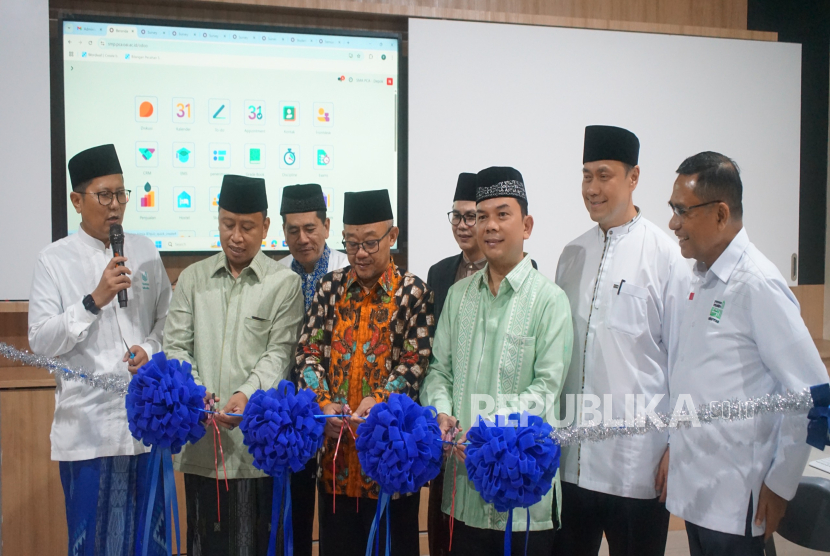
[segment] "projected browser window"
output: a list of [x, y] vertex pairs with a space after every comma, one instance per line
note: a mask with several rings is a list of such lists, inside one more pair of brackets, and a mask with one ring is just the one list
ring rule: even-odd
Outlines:
[[[343, 192], [388, 188], [393, 207], [397, 207], [398, 155], [397, 150], [398, 40], [388, 38], [284, 33], [63, 21], [63, 38], [65, 135], [67, 160], [79, 151], [98, 144], [115, 143], [128, 189], [132, 191], [124, 220], [125, 231], [149, 236], [162, 251], [206, 251], [219, 249], [218, 200], [223, 174], [236, 174], [265, 178], [272, 224], [264, 248], [286, 250], [279, 214], [282, 187], [298, 183], [320, 183], [325, 194], [331, 220], [330, 247], [341, 247]], [[78, 230], [80, 218], [67, 202], [68, 233]]]

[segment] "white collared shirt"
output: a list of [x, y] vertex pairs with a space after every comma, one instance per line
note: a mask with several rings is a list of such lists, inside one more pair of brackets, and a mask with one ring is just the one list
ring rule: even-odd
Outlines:
[[[828, 382], [828, 374], [800, 314], [799, 304], [778, 270], [749, 240], [743, 228], [708, 271], [699, 261], [694, 268], [694, 278], [682, 322], [677, 332], [679, 341], [670, 381], [672, 404], [682, 394], [690, 395], [695, 408], [704, 403], [736, 399], [741, 400], [784, 392], [788, 389], [798, 392], [809, 386]], [[753, 537], [762, 534], [765, 528], [754, 526], [754, 515], [762, 482], [785, 500], [793, 497], [807, 461], [810, 449], [806, 442], [808, 420], [805, 415], [766, 414], [750, 420], [728, 422], [718, 421], [672, 432], [667, 507], [674, 514], [701, 527], [732, 534], [744, 535], [749, 496], [753, 499]]]
[[[162, 333], [171, 297], [171, 286], [159, 255], [150, 239], [132, 234], [125, 235], [124, 250], [132, 282], [128, 292], [128, 307], [120, 309], [116, 298], [95, 316], [83, 307], [83, 298], [97, 287], [105, 267], [113, 257], [112, 250], [80, 229], [78, 233], [52, 243], [40, 252], [35, 269], [29, 307], [28, 339], [33, 353], [60, 358], [70, 368], [91, 370], [100, 374], [113, 373], [126, 379], [131, 377], [123, 358], [127, 350], [124, 341], [130, 346], [139, 345], [151, 356], [161, 350]], [[55, 412], [51, 432], [51, 458], [58, 461], [77, 461], [109, 456], [142, 454], [151, 450], [132, 438], [128, 426], [124, 397], [73, 381], [57, 380]]]
[[[572, 395], [575, 423], [591, 421], [591, 416], [581, 409], [575, 395], [598, 395], [604, 407], [610, 394], [612, 412], [602, 418], [626, 419], [626, 395], [644, 396], [644, 406], [659, 394], [664, 396], [654, 410], [664, 413], [668, 408], [669, 353], [674, 347], [668, 340], [679, 323], [682, 303], [688, 293], [691, 270], [675, 242], [638, 212], [634, 220], [603, 233], [598, 225], [567, 245], [559, 259], [555, 281], [569, 297], [574, 325], [574, 351], [560, 402], [561, 418], [566, 418], [567, 394]], [[655, 489], [656, 470], [667, 446], [668, 433], [654, 433], [650, 435], [608, 440], [598, 443], [589, 442], [562, 448], [562, 480], [589, 490], [630, 498], [649, 499], [659, 495]], [[636, 408], [633, 403], [629, 412], [632, 419]]]
[[[334, 249], [330, 249], [329, 262], [327, 272], [331, 272], [335, 270], [349, 266], [348, 258], [346, 254]], [[292, 262], [294, 261], [294, 257], [290, 254], [277, 262], [291, 269]]]

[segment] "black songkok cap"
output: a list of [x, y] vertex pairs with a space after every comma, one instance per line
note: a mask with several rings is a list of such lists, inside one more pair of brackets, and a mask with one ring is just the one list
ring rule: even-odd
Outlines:
[[268, 206], [264, 179], [235, 175], [224, 175], [218, 203], [220, 208], [236, 214], [250, 214], [267, 210]]
[[458, 201], [476, 201], [476, 197], [477, 181], [476, 174], [466, 172], [459, 174], [453, 202]]
[[622, 162], [631, 166], [637, 166], [640, 146], [637, 136], [631, 132], [622, 128], [611, 126], [594, 125], [585, 127], [583, 163], [605, 160], [613, 160]]
[[346, 225], [361, 225], [387, 221], [394, 218], [390, 200], [388, 190], [383, 189], [381, 190], [376, 190], [357, 192], [346, 192], [344, 195], [344, 208], [343, 223]]
[[511, 197], [524, 200], [527, 203], [527, 198], [522, 176], [519, 171], [511, 167], [491, 167], [480, 171], [476, 176], [477, 180], [476, 202], [480, 202], [487, 199], [501, 197]]
[[327, 211], [327, 206], [322, 189], [319, 184], [300, 184], [283, 187], [281, 206], [280, 211], [281, 215], [296, 213], [300, 213], [322, 211]]
[[123, 173], [115, 148], [112, 144], [98, 146], [82, 151], [71, 158], [68, 163], [70, 178], [73, 189], [97, 177]]

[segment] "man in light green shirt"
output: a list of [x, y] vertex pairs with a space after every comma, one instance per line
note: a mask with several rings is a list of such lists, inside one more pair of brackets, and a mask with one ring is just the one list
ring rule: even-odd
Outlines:
[[[516, 169], [492, 167], [477, 174], [477, 236], [487, 261], [485, 268], [454, 284], [449, 291], [433, 345], [433, 358], [421, 391], [421, 404], [434, 406], [439, 413], [438, 420], [444, 433], [456, 425], [464, 431], [455, 440], [465, 442], [466, 432], [480, 414], [492, 420], [495, 414], [506, 414], [524, 410], [545, 417], [558, 415], [558, 408], [545, 405], [557, 403], [570, 361], [573, 335], [569, 303], [562, 290], [532, 267], [530, 257], [524, 254], [523, 243], [532, 233], [533, 219], [527, 212], [527, 199], [521, 174]], [[451, 514], [455, 486], [453, 554], [463, 555], [503, 555], [503, 537], [508, 513], [498, 513], [491, 504], [486, 504], [467, 478], [464, 447], [459, 445], [448, 459], [442, 506], [443, 513]], [[530, 509], [530, 534], [528, 538], [528, 554], [549, 554], [552, 548], [556, 510], [552, 499], [559, 496], [557, 473], [552, 491]], [[527, 510], [517, 508], [513, 513], [513, 549], [515, 554], [524, 553]]]
[[[179, 277], [164, 331], [164, 347], [167, 357], [190, 362], [195, 380], [207, 388], [206, 402], [215, 401], [215, 416], [224, 455], [217, 465], [213, 437], [214, 423], [207, 423], [209, 433], [197, 443], [188, 445], [174, 458], [175, 468], [184, 473], [187, 504], [187, 553], [205, 556], [265, 555], [268, 547], [271, 510], [272, 479], [253, 467], [253, 459], [243, 443], [243, 433], [236, 428], [242, 419], [227, 414], [241, 414], [254, 391], [274, 387], [288, 375], [305, 311], [299, 276], [260, 252], [261, 242], [267, 235], [269, 224], [264, 180], [229, 175], [224, 177], [219, 199], [219, 229], [222, 252], [186, 268]], [[228, 490], [223, 480], [217, 492], [217, 472], [219, 479], [228, 479]]]

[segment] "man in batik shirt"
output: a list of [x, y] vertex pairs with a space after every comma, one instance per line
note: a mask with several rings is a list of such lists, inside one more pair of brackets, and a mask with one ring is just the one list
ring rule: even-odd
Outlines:
[[[321, 466], [319, 522], [321, 556], [362, 556], [365, 551], [380, 492], [379, 487], [362, 472], [352, 435], [374, 405], [387, 400], [391, 393], [405, 394], [416, 400], [429, 362], [434, 329], [432, 292], [421, 279], [407, 272], [400, 272], [389, 254], [398, 237], [387, 190], [345, 193], [343, 242], [351, 266], [327, 274], [322, 280], [313, 301], [298, 345], [296, 370], [300, 386], [312, 388], [324, 413], [331, 415], [352, 414], [348, 419], [327, 418]], [[420, 497], [416, 494], [394, 498], [390, 504], [392, 554], [399, 556], [417, 556], [419, 552], [418, 516]]]

